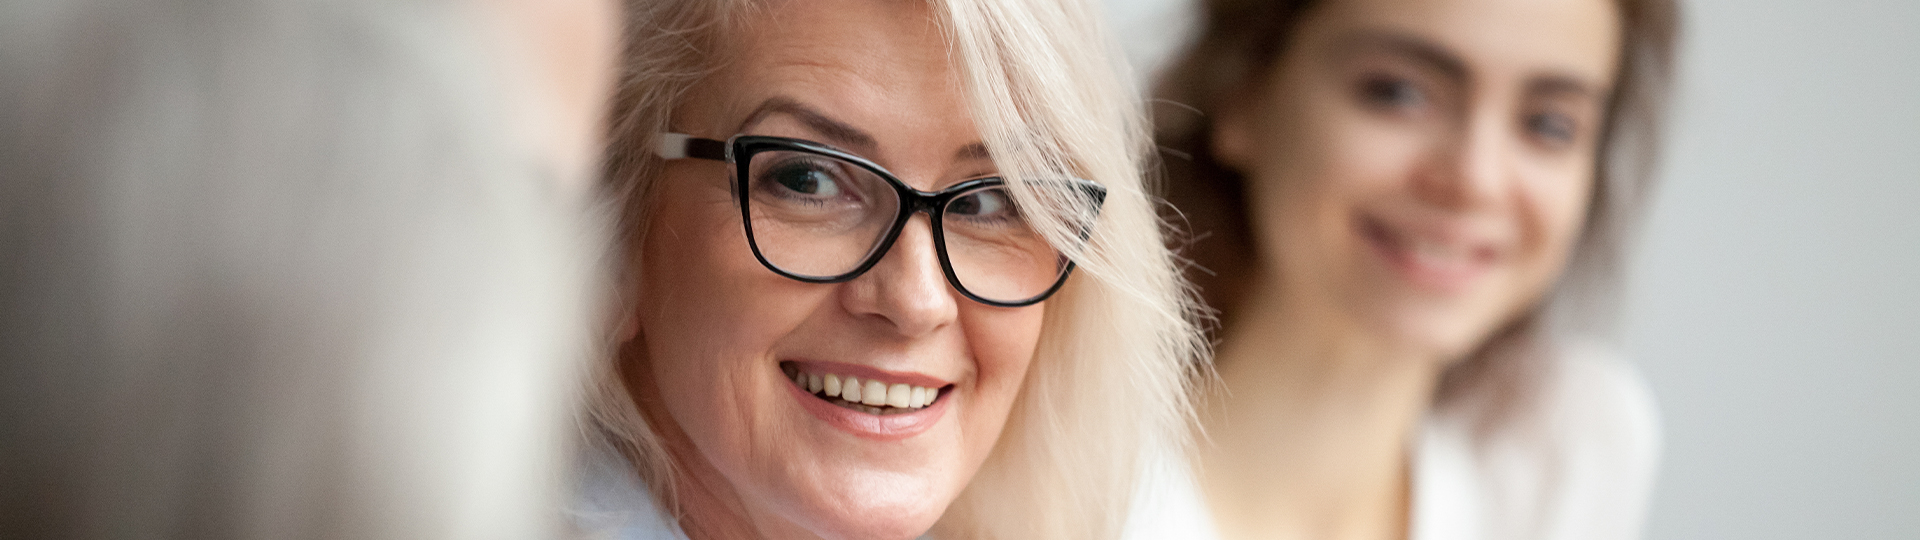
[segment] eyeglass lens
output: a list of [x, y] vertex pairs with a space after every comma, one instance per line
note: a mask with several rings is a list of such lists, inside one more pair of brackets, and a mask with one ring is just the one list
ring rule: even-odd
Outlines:
[[[789, 150], [758, 151], [749, 160], [745, 193], [755, 245], [767, 262], [787, 273], [821, 279], [841, 276], [860, 268], [884, 242], [900, 212], [901, 197], [886, 179], [858, 164], [825, 155]], [[983, 186], [954, 196], [942, 209], [939, 231], [956, 285], [975, 296], [998, 302], [1020, 302], [1049, 291], [1066, 270], [1065, 259], [1039, 234], [1031, 228], [1005, 186]]]

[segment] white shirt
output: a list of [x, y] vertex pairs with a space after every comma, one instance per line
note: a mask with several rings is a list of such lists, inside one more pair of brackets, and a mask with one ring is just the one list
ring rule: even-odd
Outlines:
[[689, 540], [675, 519], [662, 510], [628, 461], [603, 443], [597, 441], [586, 444], [577, 467], [573, 502], [566, 511], [573, 528], [570, 538], [585, 540]]
[[1537, 405], [1486, 431], [1474, 427], [1494, 412], [1469, 406], [1434, 412], [1423, 425], [1414, 462], [1411, 540], [1627, 540], [1639, 537], [1656, 470], [1659, 445], [1659, 421], [1649, 389], [1633, 366], [1597, 347], [1570, 347], [1550, 366]]
[[[1598, 348], [1575, 346], [1551, 361], [1534, 408], [1505, 417], [1497, 424], [1482, 422], [1496, 412], [1470, 404], [1433, 411], [1422, 424], [1414, 453], [1410, 540], [1629, 540], [1638, 538], [1657, 465], [1660, 426], [1649, 389], [1632, 365]], [[1219, 537], [1185, 459], [1163, 456], [1146, 474], [1123, 537], [1129, 539], [1210, 539]]]
[[1141, 474], [1122, 533], [1123, 540], [1191, 539], [1196, 540], [1211, 540], [1219, 537], [1186, 458], [1174, 452], [1161, 448], [1149, 453], [1148, 464]]
[[663, 513], [640, 478], [625, 458], [598, 441], [586, 443], [576, 473], [576, 486], [572, 505], [566, 510], [574, 528], [573, 538], [600, 540], [688, 540], [674, 519]]

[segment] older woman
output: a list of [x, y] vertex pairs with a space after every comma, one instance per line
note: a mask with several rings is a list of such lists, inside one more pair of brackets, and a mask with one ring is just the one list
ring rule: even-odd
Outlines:
[[1675, 35], [1674, 7], [1666, 0], [1393, 0], [1257, 1], [1211, 0], [1204, 34], [1166, 79], [1162, 96], [1205, 113], [1173, 112], [1165, 143], [1194, 157], [1173, 163], [1172, 198], [1196, 230], [1195, 259], [1218, 275], [1201, 284], [1224, 317], [1217, 366], [1222, 385], [1201, 412], [1211, 444], [1196, 461], [1201, 491], [1219, 532], [1232, 538], [1619, 539], [1635, 536], [1653, 473], [1658, 434], [1651, 399], [1634, 369], [1592, 342], [1598, 296], [1577, 293], [1607, 292], [1624, 228], [1643, 193], [1657, 109]]
[[1177, 442], [1184, 432], [1184, 369], [1198, 347], [1176, 273], [1135, 168], [1146, 144], [1137, 110], [1084, 3], [1051, 1], [769, 1], [664, 0], [631, 3], [626, 76], [616, 98], [610, 182], [623, 201], [628, 309], [617, 356], [603, 366], [595, 406], [598, 454], [585, 470], [581, 526], [630, 536], [908, 538], [926, 533], [963, 538], [1090, 538], [1116, 534], [1145, 442]]

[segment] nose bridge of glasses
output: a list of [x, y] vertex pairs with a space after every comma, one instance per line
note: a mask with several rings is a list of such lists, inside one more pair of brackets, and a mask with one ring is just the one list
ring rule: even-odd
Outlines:
[[915, 214], [926, 213], [930, 219], [940, 215], [940, 205], [944, 202], [940, 194], [923, 192], [909, 187], [901, 192], [905, 200], [903, 205], [906, 210], [902, 215], [910, 217]]

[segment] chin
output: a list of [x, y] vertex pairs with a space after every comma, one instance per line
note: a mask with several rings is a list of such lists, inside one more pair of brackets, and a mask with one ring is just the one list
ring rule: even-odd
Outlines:
[[1475, 352], [1494, 330], [1489, 317], [1471, 310], [1455, 307], [1402, 305], [1391, 308], [1385, 313], [1380, 313], [1378, 319], [1389, 341], [1400, 344], [1405, 350], [1420, 351], [1449, 365], [1458, 361]]
[[907, 520], [889, 519], [882, 523], [861, 524], [838, 537], [847, 540], [908, 540], [919, 537], [931, 529], [937, 519], [924, 520], [918, 519]]
[[814, 472], [792, 480], [787, 489], [797, 488], [784, 503], [770, 501], [787, 520], [824, 538], [855, 540], [900, 540], [918, 537], [933, 527], [956, 496], [965, 479], [954, 475], [955, 464], [947, 461], [937, 452], [927, 452], [914, 445], [900, 445], [899, 450], [920, 455], [923, 459], [916, 462], [865, 463], [845, 448], [832, 448], [824, 461], [810, 465], [789, 462], [786, 466], [810, 469]]
[[945, 505], [933, 505], [928, 502], [929, 496], [916, 496], [900, 492], [897, 498], [849, 507], [843, 509], [812, 514], [821, 518], [812, 529], [824, 538], [839, 540], [902, 540], [915, 538], [929, 531], [943, 513]]

